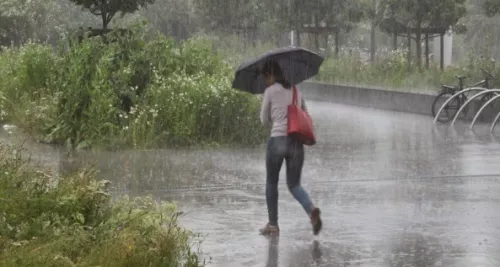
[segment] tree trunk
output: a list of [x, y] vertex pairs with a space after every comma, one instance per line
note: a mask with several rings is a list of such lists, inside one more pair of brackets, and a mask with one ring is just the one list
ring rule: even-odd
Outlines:
[[426, 65], [427, 70], [430, 66], [429, 59], [429, 34], [426, 34], [425, 37], [425, 49]]
[[440, 37], [440, 66], [441, 70], [444, 70], [444, 34], [441, 34]]
[[320, 50], [319, 37], [319, 33], [314, 33], [313, 35], [314, 41], [314, 45], [317, 52], [321, 51]]
[[[257, 23], [253, 22], [255, 23], [252, 23], [252, 28], [250, 33], [252, 45], [254, 47], [258, 46], [257, 45], [257, 37], [258, 39], [256, 32], [257, 26], [258, 28]], [[278, 40], [282, 38], [277, 38]]]
[[408, 71], [412, 70], [411, 69], [412, 54], [411, 47], [411, 33], [408, 31], [407, 35], [408, 47], [407, 61]]
[[245, 30], [243, 30], [243, 32], [238, 34], [239, 36], [237, 37], [241, 38], [241, 35], [243, 35], [244, 45], [244, 50], [247, 51], [248, 49], [248, 44], [247, 31]]
[[106, 14], [105, 16], [103, 12], [102, 18], [103, 26], [103, 30], [107, 30], [108, 26], [108, 22], [106, 18]]
[[105, 4], [103, 4], [101, 10], [101, 14], [103, 26], [103, 30], [107, 30], [109, 21], [107, 19], [108, 16], [107, 7]]
[[373, 63], [375, 61], [376, 45], [375, 25], [374, 24], [376, 23], [372, 22], [371, 29], [371, 33], [370, 50], [370, 61]]
[[173, 36], [176, 41], [179, 41], [179, 24], [177, 20], [174, 20], [171, 22], [172, 26], [172, 31], [171, 35]]
[[[376, 47], [376, 30], [375, 20], [376, 19], [372, 18], [371, 25], [371, 32], [370, 51], [370, 61], [373, 63], [375, 61]], [[376, 11], [376, 0], [372, 0], [372, 8], [375, 13]]]
[[393, 50], [397, 50], [398, 46], [397, 42], [398, 40], [397, 34], [395, 32], [393, 35]]
[[339, 56], [340, 42], [340, 35], [338, 29], [335, 33], [335, 56], [337, 57]]
[[421, 70], [422, 62], [422, 49], [421, 40], [422, 36], [421, 34], [421, 30], [420, 26], [417, 27], [416, 36], [416, 53], [417, 61], [416, 61], [418, 70]]
[[326, 32], [324, 36], [325, 40], [324, 39], [325, 47], [325, 54], [327, 57], [330, 53], [329, 44], [328, 39], [329, 41], [329, 34], [327, 33]]

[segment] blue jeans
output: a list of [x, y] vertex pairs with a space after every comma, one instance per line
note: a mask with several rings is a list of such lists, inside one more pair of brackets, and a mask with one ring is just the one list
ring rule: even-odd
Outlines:
[[269, 224], [273, 225], [277, 225], [278, 217], [278, 188], [279, 174], [284, 160], [286, 163], [286, 173], [288, 189], [294, 197], [302, 206], [308, 215], [311, 215], [313, 205], [308, 194], [303, 188], [300, 183], [301, 179], [301, 175], [304, 159], [304, 148], [302, 144], [298, 143], [291, 138], [284, 136], [280, 136], [278, 137], [272, 137], [268, 140], [266, 156], [266, 169], [267, 173], [266, 190], [266, 198], [269, 220]]

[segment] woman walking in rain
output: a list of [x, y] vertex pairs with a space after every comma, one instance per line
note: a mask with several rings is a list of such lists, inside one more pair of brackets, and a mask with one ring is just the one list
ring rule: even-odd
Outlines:
[[[265, 89], [261, 110], [260, 118], [263, 125], [271, 128], [270, 136], [267, 144], [266, 159], [266, 170], [267, 174], [266, 183], [266, 198], [269, 220], [265, 227], [260, 229], [260, 233], [264, 235], [279, 234], [278, 217], [278, 188], [279, 174], [284, 160], [286, 164], [286, 176], [288, 189], [294, 197], [302, 206], [309, 217], [312, 225], [314, 235], [318, 234], [322, 227], [322, 222], [320, 216], [320, 209], [313, 204], [308, 194], [301, 185], [301, 176], [304, 159], [304, 149], [303, 145], [287, 135], [288, 117], [288, 107], [292, 102], [293, 94], [292, 85], [284, 77], [282, 69], [277, 62], [273, 60], [269, 60], [264, 65], [262, 70], [267, 88]], [[305, 101], [297, 88], [297, 99], [301, 100], [302, 109], [306, 110]]]

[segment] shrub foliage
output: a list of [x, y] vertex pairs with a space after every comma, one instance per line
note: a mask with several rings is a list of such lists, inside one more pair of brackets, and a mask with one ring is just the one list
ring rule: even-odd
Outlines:
[[109, 192], [109, 182], [95, 179], [95, 170], [83, 170], [65, 177], [59, 177], [34, 167], [25, 157], [23, 150], [0, 146], [0, 266], [58, 266], [193, 266], [203, 266], [191, 245], [194, 235], [180, 227], [177, 222], [178, 214], [174, 205], [167, 203], [158, 203], [151, 197], [130, 198], [125, 196], [112, 200]]
[[14, 122], [46, 142], [64, 143], [76, 147], [87, 147], [91, 145], [148, 147], [211, 144], [231, 144], [252, 145], [262, 143], [264, 132], [258, 121], [259, 100], [254, 96], [231, 88], [232, 68], [220, 57], [212, 52], [209, 43], [201, 39], [194, 39], [179, 43], [162, 36], [156, 36], [147, 40], [140, 29], [133, 29], [131, 34], [120, 37], [112, 33], [104, 39], [99, 37], [87, 38], [80, 43], [69, 39], [56, 49], [46, 45], [29, 43], [20, 48], [6, 49], [0, 56], [0, 120]]

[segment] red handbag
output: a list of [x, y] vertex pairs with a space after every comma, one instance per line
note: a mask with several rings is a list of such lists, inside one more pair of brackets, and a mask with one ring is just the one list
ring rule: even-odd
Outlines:
[[287, 131], [289, 136], [291, 136], [301, 143], [310, 146], [316, 144], [316, 139], [314, 133], [313, 123], [311, 118], [307, 112], [298, 104], [297, 97], [297, 90], [295, 86], [293, 86], [293, 99], [292, 104], [288, 106], [288, 127]]

